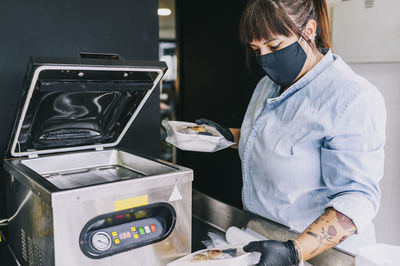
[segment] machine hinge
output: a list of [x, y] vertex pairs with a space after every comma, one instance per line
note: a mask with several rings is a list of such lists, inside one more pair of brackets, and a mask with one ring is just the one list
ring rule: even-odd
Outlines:
[[95, 150], [97, 151], [101, 151], [104, 150], [104, 147], [99, 145], [100, 146], [95, 146]]

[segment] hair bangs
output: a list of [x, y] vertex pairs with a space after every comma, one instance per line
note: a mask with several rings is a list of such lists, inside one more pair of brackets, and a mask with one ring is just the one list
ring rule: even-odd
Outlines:
[[240, 38], [242, 43], [247, 45], [248, 44], [255, 40], [259, 41], [262, 40], [271, 40], [274, 36], [281, 35], [288, 37], [294, 33], [290, 30], [293, 28], [293, 23], [284, 10], [284, 9], [271, 1], [253, 1], [246, 9], [242, 16], [240, 23]]

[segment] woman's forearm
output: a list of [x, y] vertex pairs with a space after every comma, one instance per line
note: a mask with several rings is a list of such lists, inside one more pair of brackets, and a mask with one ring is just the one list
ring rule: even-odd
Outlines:
[[232, 145], [231, 148], [236, 148], [237, 150], [238, 146], [238, 145], [240, 137], [240, 128], [230, 128], [230, 130], [232, 134], [234, 137], [234, 139], [235, 145]]
[[[305, 261], [306, 260], [310, 259], [323, 252], [337, 245], [356, 232], [356, 228], [351, 219], [332, 208], [327, 208], [323, 214], [316, 220], [296, 239], [300, 243]], [[299, 258], [301, 258], [301, 254], [299, 254]], [[299, 247], [297, 247], [298, 251]]]

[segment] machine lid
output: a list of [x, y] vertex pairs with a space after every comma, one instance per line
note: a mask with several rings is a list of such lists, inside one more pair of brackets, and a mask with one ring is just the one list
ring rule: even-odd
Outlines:
[[9, 152], [12, 157], [28, 156], [88, 149], [102, 149], [118, 145], [167, 69], [165, 62], [127, 61], [114, 54], [81, 54], [79, 58], [65, 58], [31, 57], [28, 64], [17, 117], [9, 146]]

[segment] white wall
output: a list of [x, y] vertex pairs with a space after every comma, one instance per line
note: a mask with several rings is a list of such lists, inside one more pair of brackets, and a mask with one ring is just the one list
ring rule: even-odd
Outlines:
[[365, 63], [366, 62], [400, 62], [400, 44], [399, 40], [400, 32], [400, 16], [398, 15], [400, 8], [400, 0], [385, 0], [379, 1], [353, 0], [351, 1], [344, 1], [333, 5], [331, 20], [332, 22], [332, 44], [335, 51], [347, 62]]
[[350, 64], [354, 71], [368, 80], [379, 89], [385, 98], [388, 117], [387, 124], [387, 143], [385, 149], [386, 160], [385, 161], [385, 174], [380, 184], [382, 192], [381, 206], [377, 216], [374, 221], [376, 228], [377, 242], [400, 245], [400, 63], [388, 63], [386, 64]]

